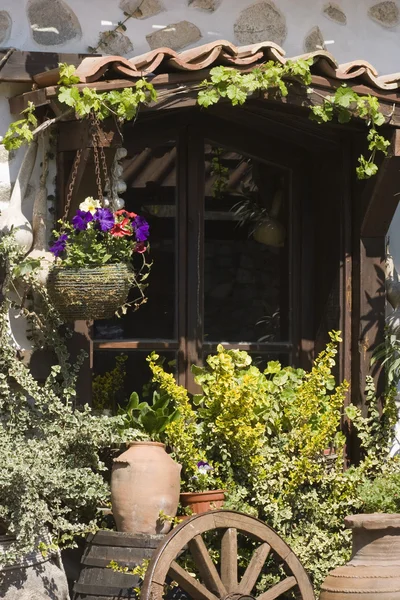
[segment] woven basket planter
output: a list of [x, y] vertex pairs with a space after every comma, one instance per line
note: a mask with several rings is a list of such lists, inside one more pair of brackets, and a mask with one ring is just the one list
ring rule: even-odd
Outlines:
[[47, 285], [49, 296], [55, 307], [65, 320], [88, 320], [105, 319], [113, 317], [117, 309], [127, 301], [129, 291], [131, 287], [133, 270], [127, 263], [117, 263], [98, 267], [74, 269], [70, 268], [54, 267], [49, 274]]

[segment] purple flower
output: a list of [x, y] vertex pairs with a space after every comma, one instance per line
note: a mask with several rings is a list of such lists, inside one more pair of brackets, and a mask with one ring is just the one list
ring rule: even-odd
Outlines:
[[137, 216], [132, 223], [137, 242], [143, 242], [147, 240], [149, 236], [149, 225], [145, 219], [141, 216]]
[[89, 222], [93, 221], [93, 216], [88, 210], [88, 212], [78, 209], [75, 216], [74, 216], [72, 220], [72, 224], [75, 229], [75, 230], [82, 231], [86, 230]]
[[197, 467], [200, 473], [204, 475], [206, 474], [213, 469], [209, 464], [208, 462], [204, 461], [200, 461], [197, 463]]
[[68, 238], [68, 234], [63, 234], [59, 236], [59, 237], [49, 248], [52, 253], [57, 257], [61, 256], [60, 255], [65, 249]]
[[104, 232], [108, 231], [113, 228], [114, 224], [114, 216], [112, 212], [107, 208], [98, 208], [94, 216], [94, 220], [98, 223], [100, 230]]

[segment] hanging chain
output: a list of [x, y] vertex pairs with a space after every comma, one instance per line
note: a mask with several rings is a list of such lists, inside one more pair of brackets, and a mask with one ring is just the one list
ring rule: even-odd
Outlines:
[[[103, 147], [101, 143], [101, 133], [99, 121], [95, 114], [91, 113], [90, 117], [92, 122], [92, 131], [93, 149], [95, 166], [96, 182], [98, 190], [98, 198], [102, 204], [104, 199], [103, 194], [103, 187], [101, 175], [101, 170], [103, 171], [104, 185], [104, 189], [110, 191], [110, 183], [106, 159]], [[99, 163], [101, 158], [101, 164]]]
[[[99, 121], [95, 115], [91, 113], [90, 118], [92, 122], [92, 137], [95, 172], [96, 182], [98, 193], [98, 198], [102, 205], [104, 200], [103, 193], [103, 187], [101, 173], [101, 168], [103, 171], [103, 175], [106, 189], [110, 190], [110, 183], [105, 155], [103, 147], [101, 146]], [[81, 148], [77, 150], [72, 169], [70, 182], [68, 188], [64, 213], [62, 221], [66, 222], [68, 218], [79, 165], [83, 149]], [[99, 155], [99, 148], [100, 150], [100, 158]]]
[[82, 149], [78, 149], [73, 163], [71, 179], [70, 183], [68, 187], [68, 191], [66, 199], [65, 209], [64, 211], [63, 222], [67, 221], [71, 203], [77, 175], [78, 167], [81, 159]]

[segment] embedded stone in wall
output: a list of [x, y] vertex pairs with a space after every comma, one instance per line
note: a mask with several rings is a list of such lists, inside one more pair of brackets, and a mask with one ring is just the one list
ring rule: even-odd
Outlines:
[[329, 3], [323, 7], [323, 14], [328, 18], [335, 22], [343, 25], [347, 25], [347, 18], [345, 13], [340, 6], [334, 3]]
[[143, 2], [143, 0], [120, 0], [119, 7], [120, 9], [129, 14], [133, 14], [133, 13]]
[[314, 26], [305, 38], [304, 43], [304, 48], [305, 52], [313, 52], [319, 50], [326, 50], [323, 36], [321, 31], [318, 26]]
[[180, 21], [180, 22], [167, 25], [166, 27], [148, 35], [146, 37], [151, 49], [155, 49], [161, 47], [167, 47], [174, 50], [178, 50], [196, 42], [202, 37], [201, 33], [198, 27], [192, 23], [187, 21]]
[[144, 19], [155, 15], [165, 10], [162, 0], [121, 0], [120, 4], [120, 8], [126, 13], [131, 15], [135, 18], [140, 19]]
[[133, 50], [133, 46], [128, 36], [121, 32], [115, 31], [106, 31], [101, 33], [99, 37], [98, 48], [101, 52], [108, 55], [112, 55], [123, 56], [127, 54]]
[[11, 30], [12, 25], [12, 21], [8, 12], [4, 10], [0, 11], [0, 43], [3, 43], [9, 38]]
[[63, 0], [30, 0], [27, 9], [28, 18], [32, 31], [33, 38], [39, 45], [61, 45], [68, 41], [81, 36], [82, 32], [79, 22], [75, 14]]
[[210, 12], [214, 12], [219, 6], [221, 2], [221, 0], [189, 0], [189, 5], [195, 8], [201, 9]]
[[261, 1], [250, 6], [241, 12], [234, 26], [234, 33], [239, 42], [243, 44], [249, 44], [267, 41], [271, 41], [281, 45], [286, 38], [287, 32], [286, 21], [284, 16], [272, 1]]
[[369, 17], [385, 27], [393, 27], [399, 23], [399, 10], [395, 2], [387, 0], [379, 3], [371, 7], [368, 12]]

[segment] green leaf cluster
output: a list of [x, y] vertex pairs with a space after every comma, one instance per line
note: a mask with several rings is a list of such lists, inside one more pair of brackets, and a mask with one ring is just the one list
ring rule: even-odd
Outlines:
[[359, 179], [368, 179], [377, 173], [378, 168], [375, 162], [376, 153], [381, 152], [386, 156], [390, 142], [377, 132], [376, 128], [385, 124], [385, 118], [380, 109], [378, 98], [369, 95], [361, 96], [344, 84], [338, 88], [333, 96], [329, 95], [324, 97], [321, 105], [311, 107], [311, 113], [310, 117], [320, 123], [326, 123], [332, 121], [334, 117], [342, 124], [350, 122], [352, 118], [360, 118], [365, 120], [366, 124], [369, 129], [367, 139], [369, 143], [368, 148], [371, 153], [367, 159], [362, 155], [358, 158], [359, 165], [356, 170]]
[[163, 390], [159, 391], [155, 390], [153, 394], [150, 402], [144, 401], [140, 402], [139, 395], [135, 392], [132, 393], [126, 408], [119, 408], [118, 414], [123, 416], [124, 420], [124, 428], [130, 428], [137, 429], [144, 432], [154, 441], [164, 441], [163, 434], [168, 426], [181, 418], [180, 411], [176, 408], [172, 398]]
[[242, 73], [233, 68], [221, 66], [210, 69], [210, 80], [203, 81], [201, 85], [202, 89], [198, 95], [198, 104], [206, 108], [216, 103], [222, 98], [228, 98], [234, 106], [244, 104], [248, 97], [256, 92], [280, 93], [283, 97], [288, 95], [288, 85], [295, 82], [299, 82], [307, 86], [311, 81], [310, 67], [313, 61], [312, 59], [295, 61], [287, 61], [284, 65], [270, 61], [248, 73]]
[[35, 111], [35, 105], [30, 101], [27, 108], [20, 113], [25, 116], [23, 118], [11, 123], [3, 138], [2, 142], [8, 151], [15, 150], [25, 144], [28, 144], [33, 141], [33, 131], [37, 126], [37, 119], [34, 113]]
[[[228, 491], [226, 508], [248, 512], [262, 519], [280, 533], [297, 554], [318, 588], [330, 569], [347, 561], [350, 554], [350, 533], [344, 529], [344, 516], [361, 510], [360, 483], [366, 479], [372, 480], [382, 471], [382, 456], [387, 456], [391, 429], [395, 415], [391, 396], [382, 417], [376, 410], [374, 390], [369, 379], [367, 399], [370, 407], [368, 416], [363, 416], [358, 408], [352, 405], [343, 411], [348, 385], [345, 381], [337, 386], [333, 374], [341, 333], [331, 332], [331, 341], [317, 357], [310, 371], [283, 366], [277, 361], [270, 361], [264, 371], [255, 366], [247, 353], [239, 350], [227, 350], [219, 345], [216, 354], [208, 357], [205, 367], [192, 367], [196, 382], [202, 391], [192, 397], [150, 358], [150, 366], [153, 372], [153, 382], [185, 406], [187, 428], [181, 421], [178, 437], [170, 441], [176, 460], [182, 464], [183, 487], [192, 490], [197, 460], [206, 460], [213, 468], [212, 485]], [[362, 445], [363, 459], [360, 465], [344, 471], [342, 458], [345, 450], [345, 439], [340, 429], [343, 418], [352, 419]], [[400, 471], [398, 460], [388, 463], [388, 471]], [[324, 454], [328, 448], [335, 452], [331, 457]]]
[[119, 121], [130, 121], [135, 117], [140, 106], [157, 100], [157, 94], [152, 84], [148, 82], [143, 78], [139, 79], [134, 86], [125, 88], [121, 90], [112, 90], [109, 92], [97, 92], [96, 89], [85, 87], [81, 90], [73, 85], [79, 82], [79, 77], [74, 76], [75, 68], [68, 65], [60, 65], [60, 78], [59, 82], [60, 86], [57, 97], [59, 102], [73, 108], [76, 114], [80, 118], [88, 117], [91, 112], [100, 120], [102, 120], [113, 115], [117, 117]]
[[[60, 78], [57, 98], [60, 103], [75, 111], [78, 118], [86, 118], [92, 113], [99, 121], [114, 115], [120, 122], [129, 121], [136, 117], [140, 106], [157, 100], [157, 94], [154, 86], [143, 78], [139, 79], [133, 86], [120, 90], [113, 90], [109, 92], [98, 92], [93, 88], [85, 87], [80, 91], [76, 85], [80, 80], [76, 73], [75, 66], [60, 62], [59, 67]], [[23, 118], [11, 123], [3, 139], [4, 146], [8, 150], [18, 149], [24, 144], [29, 144], [33, 139], [33, 131], [37, 126], [37, 120], [33, 103], [29, 102], [28, 107], [22, 112]]]
[[372, 481], [367, 479], [362, 482], [358, 490], [359, 496], [362, 503], [362, 508], [363, 512], [370, 513], [380, 512], [385, 513], [400, 513], [400, 472], [394, 473], [388, 473], [378, 477]]

